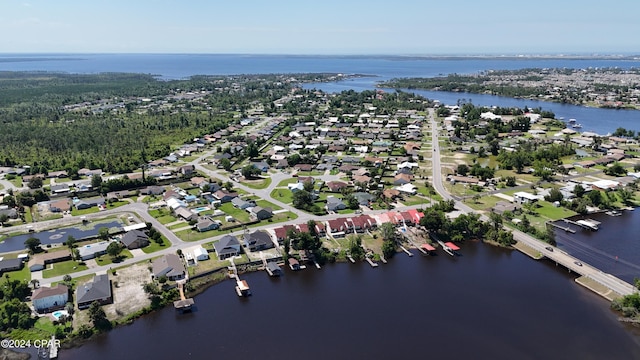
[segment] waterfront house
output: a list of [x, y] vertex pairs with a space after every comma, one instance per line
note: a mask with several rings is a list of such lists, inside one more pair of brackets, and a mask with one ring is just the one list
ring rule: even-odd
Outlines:
[[49, 210], [52, 212], [65, 212], [70, 211], [71, 207], [69, 199], [61, 199], [59, 200], [53, 201], [49, 203]]
[[104, 206], [105, 204], [105, 199], [101, 197], [97, 197], [95, 198], [90, 198], [78, 200], [78, 201], [74, 203], [74, 205], [77, 210], [88, 209], [97, 206]]
[[149, 245], [149, 238], [147, 234], [142, 231], [138, 230], [133, 230], [125, 233], [120, 240], [123, 245], [128, 249], [135, 249], [144, 247]]
[[213, 243], [215, 251], [217, 254], [219, 259], [222, 260], [235, 256], [239, 255], [241, 252], [241, 247], [240, 243], [236, 237], [229, 235], [225, 235], [219, 240]]
[[251, 252], [258, 251], [273, 248], [275, 245], [270, 236], [267, 232], [263, 231], [255, 231], [251, 233], [245, 233], [243, 238], [245, 247], [249, 248]]
[[88, 244], [78, 248], [79, 255], [81, 260], [85, 261], [96, 257], [101, 255], [106, 254], [106, 250], [111, 242], [109, 241], [103, 241], [96, 243]]
[[361, 216], [354, 217], [349, 219], [352, 225], [352, 228], [357, 232], [361, 233], [374, 228], [376, 225], [376, 221], [368, 215], [359, 215]]
[[44, 269], [46, 265], [53, 263], [69, 260], [71, 259], [71, 253], [69, 249], [65, 249], [63, 250], [38, 254], [35, 255], [28, 261], [27, 266], [31, 272], [35, 271], [39, 271]]
[[103, 274], [99, 275], [96, 275], [93, 280], [78, 287], [76, 291], [76, 301], [79, 309], [87, 309], [93, 302], [97, 302], [101, 305], [112, 303], [113, 301], [111, 283], [107, 274]]
[[33, 306], [37, 312], [48, 312], [59, 309], [64, 308], [69, 299], [69, 288], [62, 284], [58, 284], [53, 287], [41, 287], [33, 291], [31, 298]]
[[348, 231], [350, 227], [345, 218], [339, 218], [339, 219], [335, 219], [327, 221], [328, 225], [328, 230], [330, 234], [334, 237], [340, 237], [344, 236], [347, 231]]
[[152, 266], [152, 271], [155, 278], [158, 278], [164, 275], [170, 280], [179, 280], [184, 278], [186, 274], [186, 270], [181, 259], [178, 255], [174, 254], [167, 254], [153, 261]]

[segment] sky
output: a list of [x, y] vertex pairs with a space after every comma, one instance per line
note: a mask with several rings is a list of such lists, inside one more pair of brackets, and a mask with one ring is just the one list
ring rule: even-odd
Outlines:
[[532, 1], [496, 0], [446, 0], [437, 2], [426, 0], [332, 0], [316, 1], [294, 0], [86, 0], [0, 0], [0, 53], [232, 53], [255, 54], [352, 54], [409, 55], [456, 54], [640, 54], [640, 0], [616, 0], [607, 2], [588, 0], [540, 0]]

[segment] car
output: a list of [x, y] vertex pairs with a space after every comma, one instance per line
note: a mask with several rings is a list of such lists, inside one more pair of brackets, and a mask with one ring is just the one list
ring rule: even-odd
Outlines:
[[554, 251], [552, 247], [548, 246], [544, 248], [547, 250], [553, 252]]
[[582, 266], [582, 263], [578, 261], [574, 261], [574, 265], [575, 264], [579, 266]]

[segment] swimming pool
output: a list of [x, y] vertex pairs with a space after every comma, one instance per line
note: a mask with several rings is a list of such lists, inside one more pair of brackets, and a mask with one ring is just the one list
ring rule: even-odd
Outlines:
[[211, 209], [208, 207], [197, 207], [199, 208], [196, 208], [193, 210], [199, 213], [200, 212], [206, 211]]
[[60, 310], [58, 311], [54, 311], [51, 315], [56, 319], [54, 320], [59, 320], [61, 316], [68, 316], [68, 312], [65, 310]]

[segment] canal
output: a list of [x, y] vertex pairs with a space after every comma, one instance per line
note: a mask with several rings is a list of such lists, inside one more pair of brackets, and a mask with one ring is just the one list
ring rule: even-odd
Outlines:
[[475, 243], [464, 243], [461, 256], [453, 258], [441, 252], [431, 257], [398, 255], [387, 264], [374, 269], [365, 264], [333, 264], [318, 270], [311, 268], [295, 273], [288, 271], [282, 278], [272, 279], [263, 272], [245, 275], [254, 296], [242, 300], [235, 295], [233, 282], [229, 280], [210, 288], [195, 298], [197, 310], [189, 314], [177, 314], [173, 308], [167, 308], [137, 320], [131, 325], [118, 328], [78, 348], [62, 351], [59, 359], [177, 359], [242, 358], [280, 359], [284, 357], [303, 357], [307, 359], [382, 358], [400, 359], [422, 357], [441, 359], [480, 358], [505, 359], [623, 359], [640, 358], [639, 336], [636, 331], [619, 322], [606, 301], [575, 283], [573, 275], [549, 262], [533, 260], [517, 252]]

